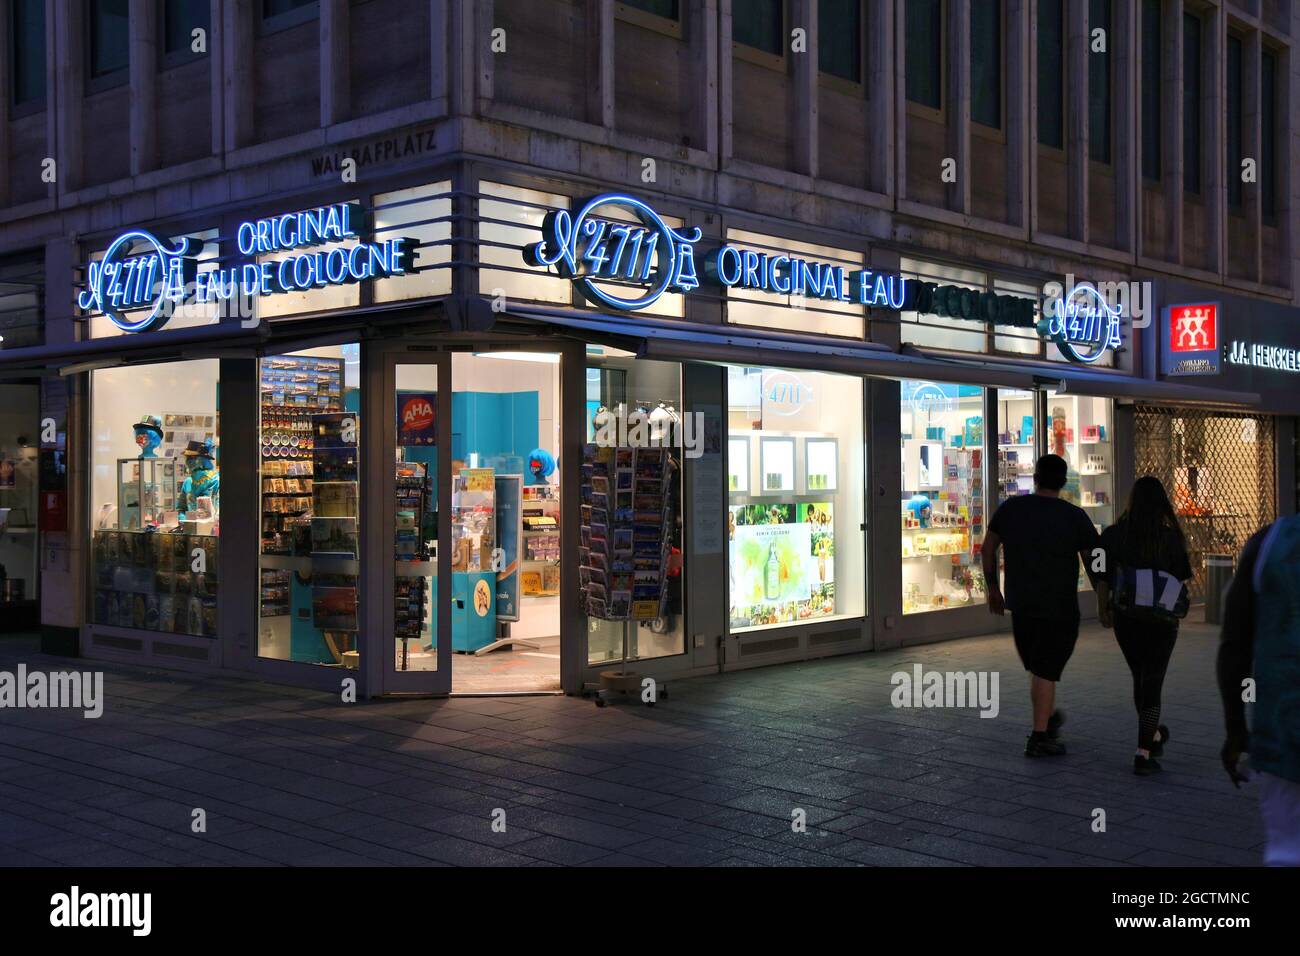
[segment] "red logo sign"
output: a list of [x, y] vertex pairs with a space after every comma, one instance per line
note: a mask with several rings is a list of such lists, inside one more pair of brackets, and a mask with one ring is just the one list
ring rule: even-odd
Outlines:
[[401, 415], [402, 427], [406, 430], [416, 431], [430, 428], [434, 421], [434, 411], [432, 403], [422, 396], [410, 399], [404, 403]]
[[1170, 348], [1171, 352], [1212, 351], [1217, 350], [1217, 306], [1213, 304], [1195, 304], [1170, 308]]

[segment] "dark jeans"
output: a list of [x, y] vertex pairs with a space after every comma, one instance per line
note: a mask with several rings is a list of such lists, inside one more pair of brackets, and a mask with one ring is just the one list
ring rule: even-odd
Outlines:
[[1133, 700], [1139, 715], [1139, 747], [1149, 747], [1153, 738], [1160, 708], [1162, 686], [1178, 633], [1178, 624], [1135, 619], [1116, 612], [1114, 619], [1115, 636], [1133, 677]]

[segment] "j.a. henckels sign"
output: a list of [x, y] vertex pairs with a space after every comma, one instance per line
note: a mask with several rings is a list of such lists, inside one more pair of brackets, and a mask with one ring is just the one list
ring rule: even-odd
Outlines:
[[[197, 243], [187, 236], [169, 243], [144, 230], [133, 230], [116, 237], [100, 260], [88, 264], [84, 287], [78, 294], [78, 306], [86, 313], [101, 313], [127, 333], [162, 328], [175, 309], [184, 304], [202, 305], [326, 287], [405, 274], [413, 269], [414, 241], [404, 236], [375, 241], [359, 241], [363, 215], [359, 205], [347, 202], [240, 223], [235, 238], [239, 254], [251, 261], [198, 273]], [[334, 243], [333, 249], [308, 248]], [[262, 258], [286, 252], [282, 258]], [[358, 239], [355, 245], [336, 245]]]
[[854, 303], [879, 310], [908, 311], [1029, 329], [1055, 342], [1068, 359], [1089, 364], [1120, 345], [1120, 309], [1110, 306], [1094, 288], [1083, 283], [1063, 295], [1047, 318], [1038, 319], [1035, 299], [922, 281], [887, 272], [816, 260], [798, 255], [760, 251], [726, 243], [699, 254], [697, 249], [703, 235], [699, 228], [673, 229], [649, 204], [629, 195], [609, 193], [584, 201], [575, 213], [564, 209], [549, 211], [542, 224], [542, 239], [522, 251], [527, 264], [551, 269], [572, 281], [580, 295], [595, 306], [633, 312], [650, 306], [667, 293], [690, 294], [704, 282], [723, 289], [738, 288], [791, 296]]
[[1227, 360], [1234, 365], [1243, 365], [1266, 370], [1293, 373], [1300, 373], [1300, 352], [1295, 348], [1277, 345], [1238, 340], [1233, 340], [1227, 350]]

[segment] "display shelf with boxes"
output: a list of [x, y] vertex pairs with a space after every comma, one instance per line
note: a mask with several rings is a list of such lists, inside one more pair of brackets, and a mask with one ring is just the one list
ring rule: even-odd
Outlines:
[[520, 580], [521, 594], [526, 598], [555, 596], [559, 594], [561, 549], [559, 512], [560, 492], [558, 484], [525, 485], [522, 490], [523, 564]]
[[119, 530], [142, 530], [153, 526], [174, 527], [178, 524], [179, 493], [184, 475], [184, 466], [175, 458], [136, 458], [117, 460], [117, 526]]

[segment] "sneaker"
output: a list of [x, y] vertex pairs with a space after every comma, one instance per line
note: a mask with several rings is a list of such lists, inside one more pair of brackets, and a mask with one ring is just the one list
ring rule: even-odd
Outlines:
[[1056, 709], [1049, 718], [1046, 732], [1048, 737], [1054, 741], [1058, 738], [1060, 728], [1065, 724], [1066, 716], [1062, 710]]
[[1027, 738], [1025, 750], [1025, 757], [1041, 757], [1060, 756], [1066, 753], [1065, 745], [1046, 737], [1036, 737], [1032, 735]]
[[1167, 726], [1160, 724], [1157, 730], [1159, 739], [1152, 742], [1149, 750], [1152, 757], [1158, 757], [1163, 755], [1164, 745], [1170, 740], [1170, 735]]
[[1134, 756], [1134, 774], [1141, 776], [1148, 776], [1160, 772], [1162, 769], [1161, 765], [1152, 757], [1143, 757], [1139, 754]]

